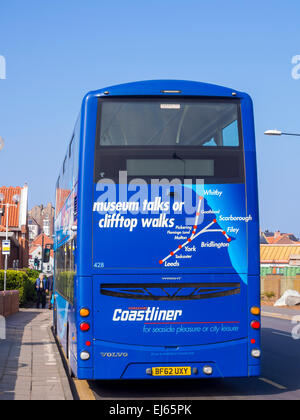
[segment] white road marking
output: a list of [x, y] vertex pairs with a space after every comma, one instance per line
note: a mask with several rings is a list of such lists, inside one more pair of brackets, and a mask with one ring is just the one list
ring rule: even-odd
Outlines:
[[273, 334], [278, 335], [284, 336], [287, 337], [292, 338], [291, 335], [292, 334], [281, 333], [277, 332], [273, 332]]
[[285, 386], [278, 384], [275, 382], [266, 378], [262, 377], [261, 377], [258, 379], [280, 390], [287, 390], [287, 388]]

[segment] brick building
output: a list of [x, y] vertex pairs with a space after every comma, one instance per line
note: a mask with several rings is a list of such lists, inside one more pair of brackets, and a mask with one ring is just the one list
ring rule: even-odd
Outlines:
[[[11, 242], [11, 252], [8, 258], [8, 268], [13, 268], [15, 262], [19, 268], [28, 267], [29, 245], [29, 241], [28, 220], [27, 216], [28, 208], [28, 186], [26, 185], [23, 187], [0, 187], [0, 195], [2, 199], [0, 203], [0, 269], [4, 269], [4, 262], [5, 258], [2, 254], [2, 240], [5, 240], [6, 236], [6, 223], [7, 211], [8, 213], [8, 238]], [[16, 205], [8, 208], [4, 205], [6, 204]], [[14, 203], [14, 197], [18, 196], [18, 201]]]
[[262, 294], [269, 293], [273, 293], [277, 300], [288, 289], [297, 290], [300, 294], [300, 245], [298, 241], [293, 241], [293, 243], [283, 244], [280, 242], [276, 244], [261, 244], [260, 248], [261, 262], [261, 290]]
[[52, 238], [53, 233], [54, 229], [54, 209], [51, 203], [48, 203], [45, 207], [42, 205], [36, 206], [31, 209], [28, 214], [29, 226], [29, 233], [30, 243], [36, 239], [36, 237], [42, 233]]

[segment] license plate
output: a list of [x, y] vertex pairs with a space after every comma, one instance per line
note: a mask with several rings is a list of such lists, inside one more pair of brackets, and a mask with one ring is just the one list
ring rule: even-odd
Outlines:
[[191, 367], [155, 367], [153, 368], [152, 369], [152, 376], [191, 376]]

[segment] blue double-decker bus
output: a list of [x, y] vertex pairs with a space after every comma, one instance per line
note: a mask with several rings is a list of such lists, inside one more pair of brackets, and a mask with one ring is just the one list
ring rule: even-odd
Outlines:
[[228, 377], [259, 376], [261, 351], [260, 334], [260, 301], [259, 234], [256, 159], [252, 100], [247, 94], [219, 86], [189, 81], [159, 80], [123, 84], [88, 93], [83, 100], [81, 110], [56, 184], [54, 328], [68, 358], [70, 371], [80, 379], [138, 379]]

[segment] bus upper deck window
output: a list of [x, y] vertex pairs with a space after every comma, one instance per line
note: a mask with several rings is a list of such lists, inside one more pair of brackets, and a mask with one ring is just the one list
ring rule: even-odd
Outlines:
[[223, 129], [223, 146], [232, 147], [240, 146], [239, 145], [239, 140], [238, 123], [239, 122], [235, 121], [233, 122]]

